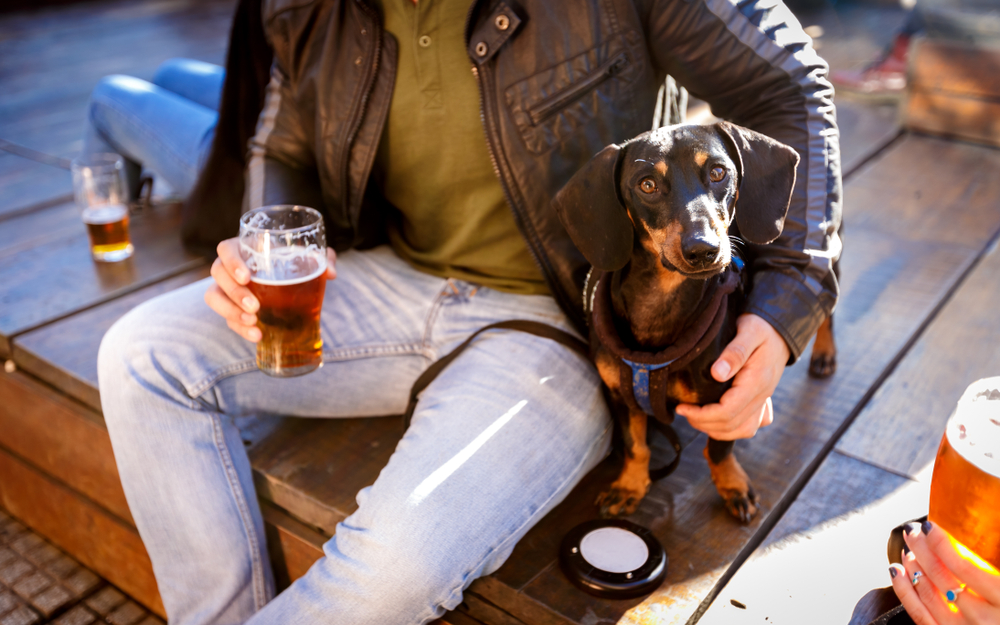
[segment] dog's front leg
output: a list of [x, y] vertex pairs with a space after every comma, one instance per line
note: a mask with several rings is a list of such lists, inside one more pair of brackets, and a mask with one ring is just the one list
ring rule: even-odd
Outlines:
[[596, 502], [603, 517], [633, 514], [652, 483], [649, 476], [650, 449], [647, 444], [647, 415], [642, 412], [633, 412], [620, 401], [613, 401], [613, 409], [621, 424], [625, 453], [624, 466], [618, 478], [611, 486], [609, 490], [601, 494]]
[[709, 465], [712, 479], [729, 512], [743, 523], [749, 523], [759, 510], [759, 498], [752, 485], [748, 476], [737, 460], [733, 452], [733, 441], [720, 441], [710, 438], [704, 450], [704, 455]]

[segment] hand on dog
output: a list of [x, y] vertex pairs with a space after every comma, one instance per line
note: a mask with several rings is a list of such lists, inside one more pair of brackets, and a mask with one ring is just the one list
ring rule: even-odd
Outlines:
[[703, 405], [681, 404], [677, 406], [676, 413], [687, 418], [691, 426], [717, 440], [731, 440], [753, 437], [759, 428], [769, 425], [773, 420], [771, 396], [791, 355], [784, 340], [768, 322], [755, 314], [744, 314], [737, 319], [737, 334], [713, 365], [711, 372], [716, 380], [722, 382], [735, 376], [732, 386], [721, 397], [719, 403]]

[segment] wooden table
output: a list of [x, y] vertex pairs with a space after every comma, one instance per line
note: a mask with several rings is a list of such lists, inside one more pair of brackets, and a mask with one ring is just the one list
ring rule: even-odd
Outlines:
[[[740, 525], [724, 511], [699, 452], [705, 437], [681, 422], [678, 429], [688, 448], [675, 475], [655, 485], [632, 519], [650, 528], [666, 547], [671, 562], [666, 583], [649, 597], [628, 601], [598, 600], [573, 588], [557, 568], [556, 547], [567, 529], [596, 515], [592, 501], [618, 471], [612, 459], [596, 468], [565, 501], [528, 533], [499, 572], [471, 584], [460, 610], [445, 617], [449, 623], [529, 624], [806, 622], [817, 612], [844, 624], [865, 591], [888, 584], [884, 544], [892, 525], [926, 512], [927, 471], [948, 414], [967, 383], [1000, 369], [994, 338], [1000, 334], [997, 235], [1000, 230], [1000, 151], [899, 132], [892, 109], [842, 101], [837, 108], [843, 131], [846, 238], [836, 327], [840, 353], [838, 374], [825, 382], [807, 378], [805, 361], [788, 369], [774, 397], [776, 422], [736, 449], [762, 497], [762, 511], [749, 526]], [[85, 232], [71, 203], [66, 158], [72, 154], [86, 96], [72, 64], [62, 81], [49, 77], [44, 97], [13, 80], [10, 100], [0, 106], [44, 133], [0, 120], [0, 352], [15, 370], [0, 374], [0, 505], [153, 610], [162, 610], [149, 563], [125, 502], [101, 414], [95, 359], [100, 339], [114, 321], [140, 302], [207, 276], [208, 260], [183, 251], [177, 238], [178, 208], [164, 206], [134, 218], [136, 256], [126, 263], [99, 265], [89, 260]], [[306, 572], [339, 522], [355, 509], [355, 493], [374, 480], [402, 432], [398, 416], [373, 419], [242, 419], [239, 424], [248, 445], [278, 581], [285, 584]], [[158, 27], [139, 8], [136, 37], [158, 36]], [[220, 1], [203, 10], [218, 23], [229, 20]], [[10, 59], [43, 53], [31, 38]], [[200, 39], [189, 56], [219, 61]], [[207, 28], [199, 21], [188, 24], [193, 42]], [[194, 19], [180, 9], [162, 19]], [[138, 76], [152, 72], [144, 66], [133, 68]], [[0, 19], [0, 33], [14, 30]], [[121, 17], [109, 9], [103, 20]]]

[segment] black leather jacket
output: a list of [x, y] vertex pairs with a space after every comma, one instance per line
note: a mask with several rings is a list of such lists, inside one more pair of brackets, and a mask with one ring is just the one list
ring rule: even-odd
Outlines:
[[[467, 17], [466, 34], [470, 64], [480, 86], [482, 119], [493, 164], [519, 228], [560, 306], [583, 328], [581, 291], [587, 267], [550, 206], [551, 199], [576, 170], [608, 143], [621, 142], [651, 128], [658, 87], [668, 74], [710, 104], [715, 115], [764, 133], [795, 148], [802, 158], [784, 232], [774, 244], [754, 250], [754, 283], [748, 310], [765, 318], [781, 333], [796, 359], [837, 300], [838, 286], [830, 265], [841, 249], [838, 235], [841, 194], [838, 134], [827, 69], [792, 14], [777, 0], [477, 0]], [[263, 27], [274, 54], [270, 85], [251, 146], [246, 201], [249, 206], [295, 202], [324, 207], [330, 244], [339, 249], [362, 245], [382, 230], [383, 219], [367, 185], [392, 96], [398, 43], [382, 30], [379, 12], [363, 0], [264, 0]]]

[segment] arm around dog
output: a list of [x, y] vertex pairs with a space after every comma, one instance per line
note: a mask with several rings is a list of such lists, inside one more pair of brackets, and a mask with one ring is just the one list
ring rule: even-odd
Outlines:
[[840, 251], [839, 228], [841, 207], [839, 139], [826, 63], [818, 57], [796, 19], [782, 3], [755, 1], [736, 4], [726, 0], [692, 0], [685, 2], [650, 0], [638, 3], [653, 61], [697, 96], [707, 101], [716, 115], [770, 136], [796, 150], [801, 158], [783, 233], [770, 246], [749, 245], [754, 257], [754, 285], [746, 310], [763, 318], [785, 339], [793, 361], [800, 356], [823, 319], [833, 311], [839, 291], [832, 265]]

